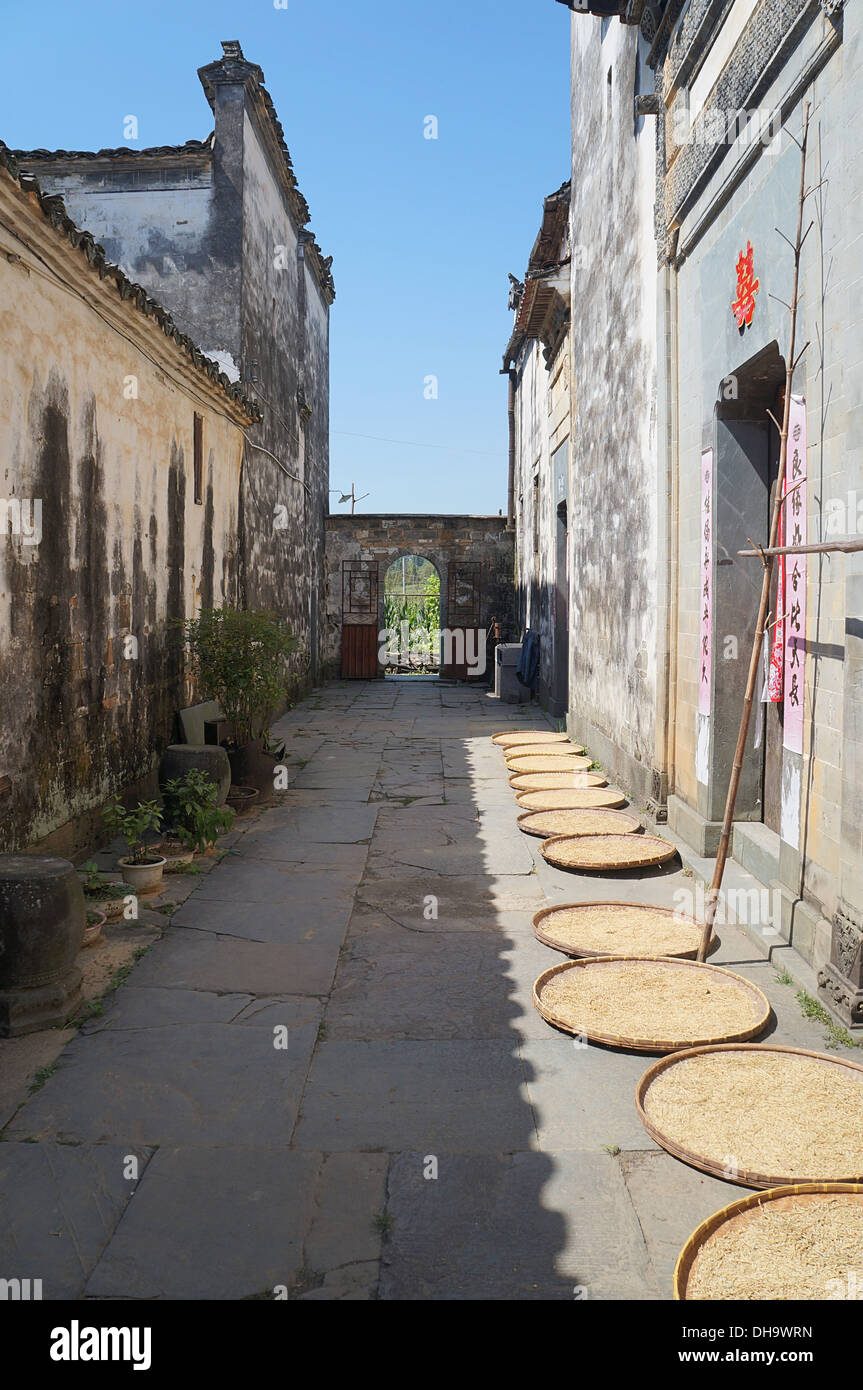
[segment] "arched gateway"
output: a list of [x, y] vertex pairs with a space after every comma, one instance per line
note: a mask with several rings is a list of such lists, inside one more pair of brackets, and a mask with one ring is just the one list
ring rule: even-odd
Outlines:
[[515, 640], [513, 575], [514, 537], [503, 516], [413, 516], [342, 514], [327, 517], [327, 566], [328, 576], [326, 658], [327, 674], [348, 679], [372, 679], [399, 672], [439, 673], [443, 679], [488, 679], [487, 633], [495, 620], [507, 640]]

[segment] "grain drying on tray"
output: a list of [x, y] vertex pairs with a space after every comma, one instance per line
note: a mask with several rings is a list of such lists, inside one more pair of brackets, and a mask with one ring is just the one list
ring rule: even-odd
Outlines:
[[[819, 1201], [810, 1197], [796, 1205], [786, 1205], [785, 1199], [767, 1202], [724, 1223], [705, 1240], [693, 1262], [686, 1283], [687, 1300], [824, 1300], [843, 1295], [836, 1290], [845, 1285], [844, 1298], [863, 1299], [863, 1201], [850, 1194], [822, 1194]], [[856, 1270], [857, 1279], [848, 1278]]]

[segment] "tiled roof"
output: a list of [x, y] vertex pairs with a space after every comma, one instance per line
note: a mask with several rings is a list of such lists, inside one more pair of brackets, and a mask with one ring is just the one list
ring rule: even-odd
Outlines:
[[503, 371], [508, 370], [526, 339], [540, 336], [557, 291], [553, 283], [566, 261], [561, 254], [565, 246], [571, 195], [571, 182], [567, 179], [555, 192], [544, 199], [542, 223], [530, 255], [523, 288], [520, 295], [512, 334], [505, 351]]
[[204, 141], [190, 140], [181, 145], [168, 145], [138, 149], [128, 145], [117, 148], [104, 148], [97, 151], [73, 151], [60, 149], [51, 151], [46, 149], [26, 150], [14, 150], [9, 152], [20, 162], [83, 160], [102, 158], [117, 160], [130, 157], [143, 159], [150, 158], [162, 158], [173, 155], [188, 155], [211, 154], [213, 149], [214, 131]]
[[21, 172], [15, 157], [5, 144], [0, 140], [0, 166], [23, 193], [34, 194], [43, 215], [53, 228], [81, 253], [102, 279], [113, 280], [120, 299], [133, 301], [135, 308], [156, 322], [168, 338], [176, 342], [195, 367], [214, 382], [254, 420], [262, 419], [259, 404], [245, 396], [239, 383], [232, 383], [215, 362], [205, 356], [191, 338], [181, 332], [168, 312], [140, 285], [130, 280], [120, 268], [107, 260], [104, 249], [90, 233], [78, 227], [68, 215], [62, 197], [43, 193], [35, 176]]

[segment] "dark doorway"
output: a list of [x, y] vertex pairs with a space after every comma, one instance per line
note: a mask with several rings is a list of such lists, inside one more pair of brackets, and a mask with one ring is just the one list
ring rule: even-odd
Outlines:
[[[766, 544], [778, 473], [779, 435], [767, 412], [780, 413], [785, 365], [775, 343], [723, 380], [716, 420], [716, 554], [714, 636], [714, 798], [713, 819], [719, 819], [730, 774], [760, 596], [763, 567], [756, 561], [741, 559], [736, 552], [753, 542]], [[766, 640], [738, 801], [738, 818], [762, 821], [771, 831], [780, 832], [783, 746], [783, 701], [763, 699], [769, 668], [769, 659], [776, 628], [771, 626]], [[774, 625], [777, 615], [778, 565], [774, 571], [769, 622]]]
[[556, 512], [555, 586], [553, 604], [554, 634], [554, 665], [551, 713], [557, 716], [565, 716], [568, 704], [569, 627], [568, 614], [568, 527], [567, 504], [565, 500], [558, 505]]

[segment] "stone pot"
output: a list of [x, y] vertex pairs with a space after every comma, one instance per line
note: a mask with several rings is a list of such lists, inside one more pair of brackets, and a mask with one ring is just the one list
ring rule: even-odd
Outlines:
[[259, 738], [239, 747], [228, 749], [232, 785], [257, 788], [262, 793], [272, 792], [274, 784], [274, 771], [277, 760], [263, 749], [263, 741]]
[[232, 784], [228, 797], [227, 804], [239, 817], [249, 810], [260, 794], [258, 789], [252, 787]]
[[144, 864], [133, 864], [129, 857], [119, 859], [118, 863], [123, 879], [134, 891], [138, 895], [146, 895], [156, 893], [161, 890], [163, 871], [167, 861], [164, 857], [160, 857], [152, 862]]
[[81, 974], [75, 963], [84, 935], [86, 916], [82, 886], [73, 865], [60, 857], [37, 855], [0, 855], [0, 1036], [11, 1037], [63, 1024], [80, 1001]]
[[205, 772], [218, 787], [217, 805], [223, 806], [232, 780], [231, 768], [225, 748], [214, 744], [173, 744], [166, 748], [160, 761], [158, 773], [159, 786], [162, 792], [167, 781], [184, 777], [192, 768]]

